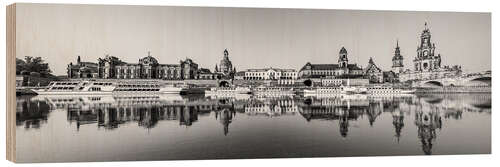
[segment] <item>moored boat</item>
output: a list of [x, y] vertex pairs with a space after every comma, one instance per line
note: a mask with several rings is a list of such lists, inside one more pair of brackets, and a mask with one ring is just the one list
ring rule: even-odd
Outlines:
[[205, 94], [250, 94], [251, 92], [251, 90], [249, 88], [245, 87], [214, 87], [207, 90], [205, 90]]
[[366, 94], [368, 91], [368, 89], [364, 87], [359, 87], [349, 86], [345, 86], [347, 87], [342, 87], [342, 93], [347, 94]]
[[390, 86], [373, 86], [367, 88], [369, 94], [412, 94], [416, 92], [416, 89], [407, 89], [397, 88]]
[[253, 89], [252, 88], [252, 93], [255, 95], [263, 96], [267, 96], [284, 95], [294, 95], [295, 93], [294, 89], [289, 87], [270, 87], [260, 86]]
[[159, 82], [155, 82], [127, 81], [126, 82], [120, 81], [84, 81], [54, 81], [49, 83], [49, 85], [44, 88], [38, 89], [33, 89], [33, 91], [39, 95], [91, 95], [108, 94], [147, 93], [158, 93], [179, 94], [182, 90], [182, 88], [173, 85], [163, 84]]

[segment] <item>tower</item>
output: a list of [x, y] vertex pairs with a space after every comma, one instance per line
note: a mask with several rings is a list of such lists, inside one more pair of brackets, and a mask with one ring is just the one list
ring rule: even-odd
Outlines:
[[223, 59], [220, 61], [219, 66], [218, 72], [220, 72], [227, 76], [230, 75], [232, 75], [234, 73], [232, 63], [229, 59], [229, 54], [227, 49], [225, 49], [223, 53], [224, 53]]
[[343, 46], [339, 52], [338, 65], [341, 68], [347, 68], [348, 64], [348, 60], [347, 55], [348, 55], [347, 51]]
[[398, 74], [402, 72], [403, 72], [403, 66], [404, 68], [403, 61], [403, 57], [400, 53], [400, 51], [399, 42], [397, 41], [395, 50], [394, 55], [392, 59], [392, 63], [393, 63], [392, 67], [392, 71]]
[[434, 71], [441, 68], [441, 59], [440, 55], [436, 56], [435, 55], [435, 43], [431, 43], [431, 34], [428, 27], [427, 28], [427, 23], [425, 23], [425, 27], [420, 37], [420, 43], [418, 47], [417, 45], [417, 55], [415, 59], [413, 60], [414, 62], [414, 70], [417, 71]]

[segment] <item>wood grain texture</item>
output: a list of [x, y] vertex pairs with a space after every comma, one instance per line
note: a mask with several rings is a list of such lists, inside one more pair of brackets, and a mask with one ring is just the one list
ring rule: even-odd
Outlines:
[[7, 105], [6, 111], [7, 117], [6, 121], [7, 125], [6, 134], [6, 159], [15, 163], [16, 159], [16, 142], [15, 119], [16, 106], [15, 87], [15, 73], [16, 41], [16, 4], [12, 4], [7, 6], [6, 15], [6, 28], [7, 32], [6, 33], [7, 38], [6, 45], [6, 68], [7, 76], [6, 80], [7, 82], [6, 93]]

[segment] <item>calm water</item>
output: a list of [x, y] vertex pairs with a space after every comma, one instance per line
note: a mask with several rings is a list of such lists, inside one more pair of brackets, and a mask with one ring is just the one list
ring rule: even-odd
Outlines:
[[198, 96], [160, 95], [110, 96], [38, 96], [17, 98], [17, 161], [24, 162], [86, 161], [196, 159], [296, 157], [355, 156], [390, 155], [474, 154], [491, 152], [491, 94], [441, 94], [435, 95], [380, 96], [294, 97], [274, 97], [270, 98], [245, 96], [218, 98]]

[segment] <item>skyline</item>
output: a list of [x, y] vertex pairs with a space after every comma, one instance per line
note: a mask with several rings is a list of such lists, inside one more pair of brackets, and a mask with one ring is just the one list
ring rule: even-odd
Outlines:
[[405, 69], [412, 69], [420, 34], [424, 28], [424, 23], [427, 22], [432, 36], [431, 41], [436, 44], [436, 50], [443, 58], [443, 66], [461, 65], [464, 70], [473, 72], [491, 70], [491, 13], [372, 11], [320, 9], [277, 9], [239, 8], [140, 6], [25, 4], [18, 4], [24, 7], [18, 9], [17, 17], [22, 18], [18, 22], [17, 58], [28, 56], [41, 57], [47, 61], [54, 75], [65, 75], [67, 63], [75, 62], [78, 55], [82, 56], [82, 61], [97, 62], [97, 58], [102, 57], [106, 54], [117, 57], [128, 63], [136, 63], [141, 58], [147, 56], [148, 51], [163, 64], [176, 63], [186, 58], [192, 59], [202, 67], [213, 71], [215, 66], [223, 58], [223, 49], [228, 48], [229, 57], [238, 71], [259, 68], [290, 68], [298, 70], [307, 62], [316, 63], [337, 63], [339, 49], [345, 47], [348, 52], [349, 63], [356, 63], [364, 68], [368, 63], [369, 57], [373, 57], [375, 63], [385, 71], [390, 70], [391, 60], [398, 40], [404, 60]]

